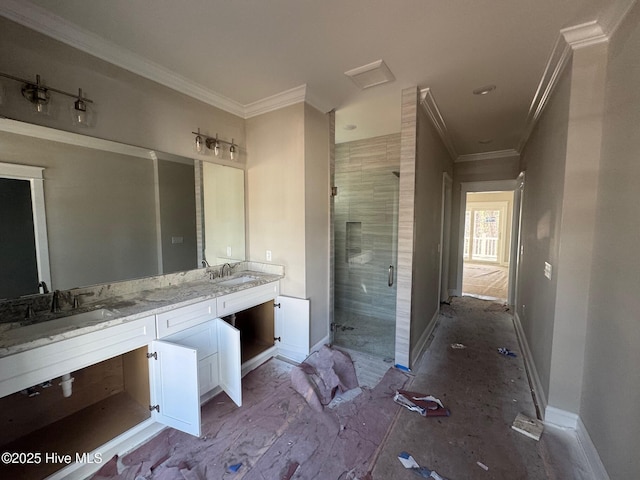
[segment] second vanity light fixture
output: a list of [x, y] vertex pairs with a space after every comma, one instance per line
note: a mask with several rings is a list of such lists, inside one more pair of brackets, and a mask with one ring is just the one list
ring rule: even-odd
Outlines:
[[23, 97], [33, 104], [36, 113], [44, 115], [49, 115], [49, 105], [51, 97], [51, 92], [76, 99], [70, 109], [72, 116], [73, 124], [80, 126], [90, 126], [92, 110], [87, 105], [94, 102], [84, 96], [81, 87], [77, 95], [58, 89], [43, 84], [40, 75], [36, 75], [35, 82], [11, 75], [0, 72], [0, 76], [23, 84], [21, 90]]
[[224, 145], [228, 145], [229, 156], [231, 160], [236, 160], [238, 146], [232, 137], [231, 142], [219, 139], [217, 132], [214, 138], [203, 134], [202, 134], [199, 128], [197, 132], [192, 132], [195, 136], [195, 148], [197, 153], [201, 154], [205, 154], [207, 149], [212, 150], [215, 156], [219, 156], [223, 150]]

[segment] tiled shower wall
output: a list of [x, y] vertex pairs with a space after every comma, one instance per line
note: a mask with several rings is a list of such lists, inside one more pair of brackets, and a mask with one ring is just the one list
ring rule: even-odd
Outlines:
[[400, 162], [400, 133], [340, 144], [335, 146], [335, 184], [338, 188], [338, 194], [335, 198], [334, 228], [335, 232], [335, 312], [347, 312], [395, 321], [396, 283], [392, 287], [388, 286], [389, 265], [396, 265], [397, 239], [397, 222]]

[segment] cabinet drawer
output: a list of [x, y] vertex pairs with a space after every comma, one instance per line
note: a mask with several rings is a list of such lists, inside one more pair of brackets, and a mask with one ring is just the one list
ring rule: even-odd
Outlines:
[[216, 317], [216, 301], [214, 299], [183, 307], [177, 308], [167, 312], [156, 315], [157, 333], [157, 338], [162, 338], [176, 333], [187, 328], [197, 325]]
[[276, 281], [229, 294], [217, 298], [217, 315], [222, 316], [238, 312], [243, 310], [276, 298], [279, 293], [279, 282]]
[[198, 351], [198, 361], [218, 351], [217, 329], [215, 321], [207, 321], [206, 323], [185, 329], [177, 333], [164, 338], [165, 341], [193, 348]]

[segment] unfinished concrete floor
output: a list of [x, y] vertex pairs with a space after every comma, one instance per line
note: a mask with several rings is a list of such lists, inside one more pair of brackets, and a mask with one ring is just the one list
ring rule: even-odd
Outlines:
[[[404, 469], [396, 456], [403, 451], [410, 453], [420, 465], [434, 470], [447, 479], [591, 479], [590, 471], [571, 433], [547, 426], [539, 443], [515, 431], [510, 427], [519, 412], [535, 418], [536, 412], [511, 316], [501, 304], [469, 297], [452, 298], [451, 306], [444, 305], [430, 344], [414, 369], [414, 377], [407, 389], [432, 395], [440, 399], [451, 412], [451, 416], [426, 418], [405, 409], [400, 411], [380, 451], [372, 472], [374, 480], [400, 480], [417, 478], [413, 472]], [[516, 353], [517, 357], [503, 356], [496, 350], [502, 346]], [[462, 344], [467, 348], [452, 348], [452, 344]], [[486, 466], [486, 471], [478, 462]]]

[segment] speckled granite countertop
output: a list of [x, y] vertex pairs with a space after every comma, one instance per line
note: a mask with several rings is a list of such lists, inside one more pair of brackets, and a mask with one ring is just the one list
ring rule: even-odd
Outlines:
[[[47, 318], [31, 325], [21, 321], [0, 323], [0, 358], [92, 332], [104, 329], [239, 291], [276, 281], [284, 277], [284, 268], [280, 266], [250, 262], [242, 262], [234, 265], [232, 275], [224, 278], [211, 278], [218, 271], [215, 267], [128, 281], [70, 290], [61, 292], [61, 313], [36, 315], [36, 318]], [[227, 280], [250, 275], [251, 281], [233, 285], [223, 285]], [[82, 306], [72, 310], [69, 305], [74, 297], [83, 298]]]

